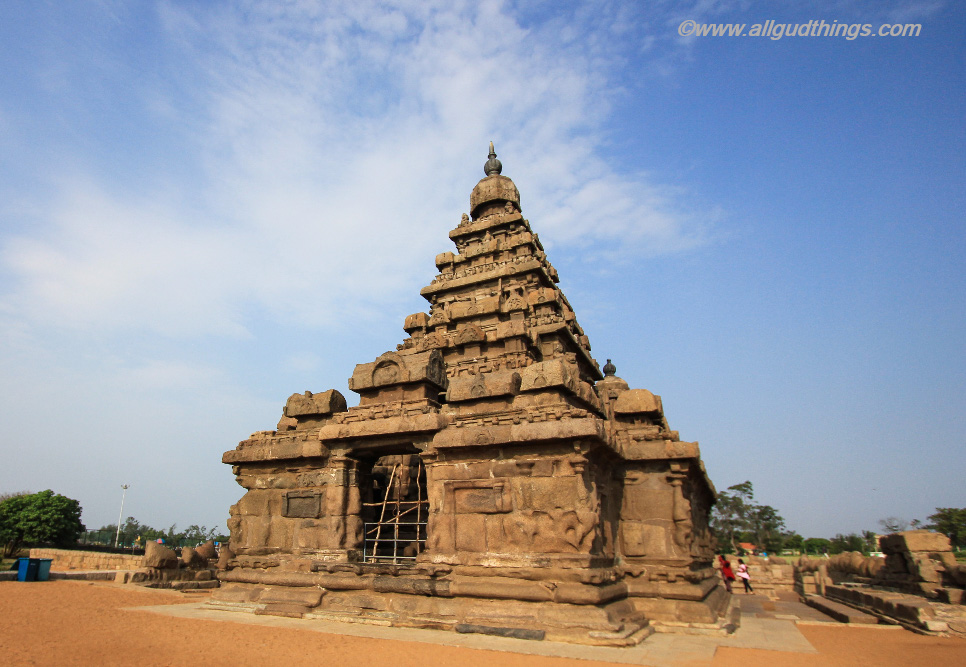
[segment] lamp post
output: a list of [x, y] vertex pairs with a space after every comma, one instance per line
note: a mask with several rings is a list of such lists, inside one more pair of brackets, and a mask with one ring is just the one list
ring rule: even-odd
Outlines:
[[122, 498], [118, 521], [117, 526], [117, 532], [115, 542], [115, 548], [118, 548], [119, 537], [121, 526], [121, 522], [123, 514], [123, 510], [124, 500], [126, 495], [126, 491], [129, 487], [129, 484], [121, 484], [122, 492]]

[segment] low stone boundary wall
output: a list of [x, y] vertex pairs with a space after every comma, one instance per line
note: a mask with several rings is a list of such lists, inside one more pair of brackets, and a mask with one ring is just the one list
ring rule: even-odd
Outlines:
[[[751, 586], [759, 593], [759, 589], [770, 597], [777, 597], [777, 591], [794, 591], [794, 579], [793, 566], [784, 559], [779, 557], [772, 557], [764, 558], [753, 556], [746, 559], [751, 580]], [[735, 585], [739, 591], [742, 586], [741, 580], [736, 580]]]
[[825, 596], [829, 599], [844, 603], [888, 622], [898, 623], [910, 630], [924, 634], [953, 634], [959, 636], [966, 634], [966, 614], [959, 607], [930, 601], [918, 596], [883, 590], [862, 587], [827, 585]]
[[30, 550], [30, 558], [52, 558], [51, 569], [59, 571], [78, 570], [135, 570], [140, 568], [143, 556], [137, 555], [119, 554], [85, 551], [78, 551], [62, 549], [36, 548]]
[[[742, 557], [748, 567], [748, 571], [751, 578], [751, 585], [756, 593], [762, 594], [771, 599], [777, 599], [779, 591], [795, 591], [794, 567], [781, 557], [771, 557], [765, 558], [754, 556]], [[737, 568], [737, 557], [732, 555], [728, 557], [733, 570]], [[743, 584], [739, 578], [733, 585], [737, 591], [742, 590]], [[720, 562], [715, 558], [714, 566], [720, 580]]]

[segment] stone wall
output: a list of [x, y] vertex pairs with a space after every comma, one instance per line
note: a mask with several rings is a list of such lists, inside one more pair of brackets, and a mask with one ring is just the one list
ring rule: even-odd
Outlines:
[[[769, 557], [747, 556], [742, 558], [748, 567], [752, 587], [757, 594], [761, 594], [776, 600], [778, 591], [795, 591], [795, 577], [794, 566], [788, 563], [784, 558], [776, 557]], [[737, 557], [732, 555], [727, 557], [731, 563], [733, 571], [737, 566]], [[721, 578], [720, 569], [720, 563], [716, 560], [714, 564], [718, 580]], [[739, 578], [734, 584], [736, 591], [741, 591], [743, 586]]]
[[52, 558], [51, 569], [60, 571], [67, 570], [132, 570], [140, 568], [143, 556], [135, 555], [42, 548], [35, 548], [30, 550], [30, 558]]
[[847, 552], [824, 558], [801, 557], [795, 567], [796, 591], [803, 595], [816, 594], [825, 595], [827, 585], [854, 584], [877, 587], [958, 604], [966, 603], [966, 566], [956, 562], [947, 536], [930, 531], [918, 530], [891, 534], [880, 538], [880, 546], [886, 557], [865, 556], [857, 552]]
[[890, 534], [880, 538], [880, 547], [885, 555], [884, 564], [875, 574], [872, 584], [902, 592], [966, 604], [964, 593], [966, 586], [966, 566], [957, 563], [948, 537], [940, 533], [924, 530], [917, 530]]
[[[754, 556], [745, 559], [748, 564], [749, 572], [753, 586], [756, 592], [762, 592], [769, 593], [770, 597], [777, 597], [777, 591], [794, 591], [794, 578], [793, 565], [789, 564], [784, 558], [778, 557], [763, 558]], [[742, 586], [739, 580], [736, 585]]]

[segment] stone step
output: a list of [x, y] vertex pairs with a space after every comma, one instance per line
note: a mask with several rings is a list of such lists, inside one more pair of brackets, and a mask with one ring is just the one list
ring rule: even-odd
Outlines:
[[268, 615], [295, 618], [303, 618], [303, 615], [311, 611], [309, 607], [302, 605], [291, 603], [269, 603], [262, 608], [254, 610], [256, 615]]
[[184, 592], [192, 590], [205, 590], [219, 588], [220, 582], [216, 580], [204, 580], [202, 581], [173, 581], [170, 588]]
[[810, 606], [842, 623], [859, 624], [878, 624], [879, 621], [876, 617], [843, 604], [817, 595], [809, 595], [805, 597], [805, 603]]
[[545, 637], [545, 630], [540, 630], [510, 627], [497, 627], [474, 624], [457, 624], [455, 627], [456, 632], [465, 634], [474, 633], [522, 639], [537, 640], [543, 640]]

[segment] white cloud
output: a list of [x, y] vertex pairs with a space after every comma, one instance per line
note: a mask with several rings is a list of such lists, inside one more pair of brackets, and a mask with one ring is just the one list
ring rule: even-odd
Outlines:
[[151, 98], [147, 104], [167, 116], [187, 108], [178, 142], [194, 148], [185, 160], [185, 177], [169, 176], [186, 197], [172, 196], [171, 188], [122, 193], [94, 176], [62, 175], [36, 229], [4, 239], [1, 258], [16, 281], [2, 301], [35, 321], [67, 327], [150, 330], [168, 336], [208, 334], [245, 336], [247, 308], [266, 309], [281, 318], [319, 326], [391, 301], [429, 281], [432, 255], [448, 248], [444, 233], [455, 225], [484, 159], [486, 142], [492, 138], [523, 191], [525, 213], [562, 243], [586, 243], [626, 236], [625, 252], [644, 245], [669, 250], [694, 242], [692, 220], [675, 206], [676, 192], [654, 186], [644, 175], [618, 175], [596, 154], [598, 128], [607, 108], [608, 69], [614, 62], [605, 49], [520, 26], [501, 3], [254, 3], [242, 8], [162, 5], [159, 11], [173, 62], [196, 64], [180, 80], [194, 83], [190, 103]]
[[236, 234], [195, 226], [181, 218], [187, 211], [171, 211], [150, 200], [128, 202], [108, 195], [95, 184], [83, 181], [66, 185], [59, 198], [48, 203], [46, 232], [42, 237], [20, 236], [7, 239], [0, 256], [7, 270], [16, 276], [18, 288], [3, 301], [7, 310], [16, 310], [35, 323], [56, 328], [92, 330], [145, 330], [175, 336], [215, 333], [222, 335], [244, 335], [244, 330], [234, 311], [231, 271], [224, 270], [231, 260], [232, 248], [240, 246]]

